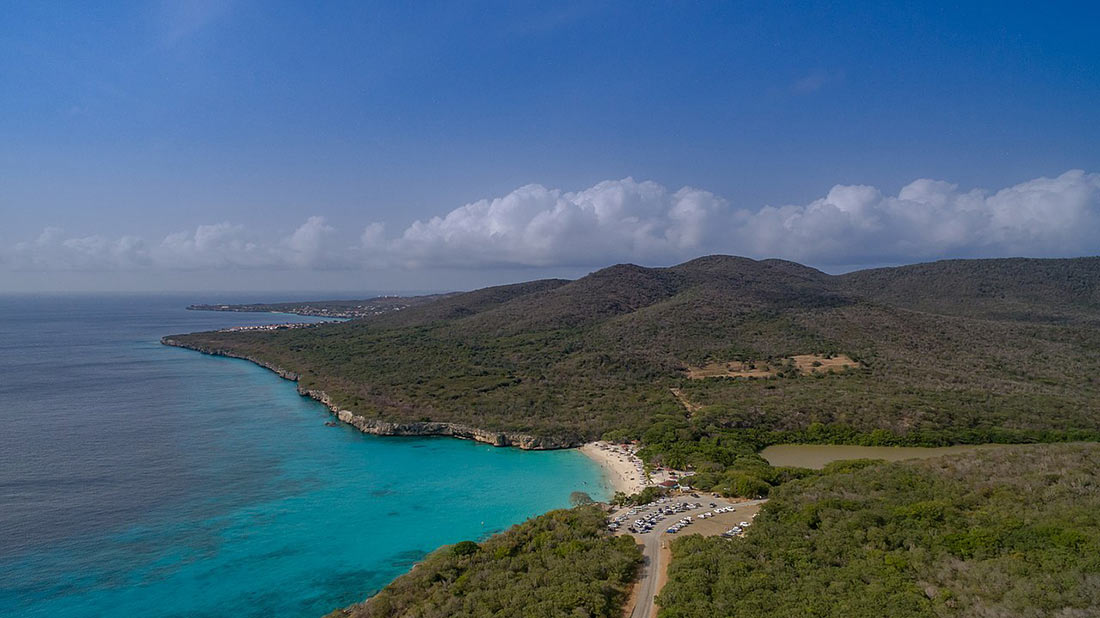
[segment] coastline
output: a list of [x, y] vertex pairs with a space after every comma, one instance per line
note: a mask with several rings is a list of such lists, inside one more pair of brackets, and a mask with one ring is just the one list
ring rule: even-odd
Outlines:
[[638, 468], [642, 463], [637, 457], [616, 445], [611, 445], [602, 441], [586, 443], [579, 447], [579, 451], [600, 465], [615, 491], [631, 495], [642, 491], [646, 486], [644, 473], [639, 473]]
[[312, 398], [325, 406], [339, 421], [352, 426], [366, 434], [399, 437], [440, 436], [477, 441], [499, 447], [514, 447], [523, 450], [549, 450], [574, 448], [600, 466], [614, 491], [632, 495], [651, 485], [642, 469], [643, 463], [631, 452], [622, 446], [600, 441], [580, 443], [545, 437], [506, 432], [495, 432], [453, 423], [428, 421], [422, 422], [398, 423], [367, 418], [338, 406], [324, 390], [304, 388], [300, 383], [298, 374], [261, 359], [227, 350], [209, 348], [178, 340], [171, 335], [160, 338], [163, 345], [187, 349], [209, 355], [245, 360], [271, 371], [280, 377], [295, 382], [298, 395]]
[[282, 378], [296, 382], [298, 394], [309, 397], [323, 404], [340, 421], [350, 425], [367, 434], [383, 436], [443, 436], [477, 441], [499, 447], [515, 447], [524, 450], [551, 450], [579, 447], [580, 442], [519, 433], [490, 431], [455, 423], [430, 421], [401, 423], [366, 418], [349, 410], [340, 408], [324, 390], [304, 388], [299, 381], [299, 374], [287, 370], [267, 361], [228, 350], [209, 348], [181, 341], [171, 336], [164, 336], [160, 341], [163, 345], [188, 349], [205, 354], [249, 361], [273, 372]]

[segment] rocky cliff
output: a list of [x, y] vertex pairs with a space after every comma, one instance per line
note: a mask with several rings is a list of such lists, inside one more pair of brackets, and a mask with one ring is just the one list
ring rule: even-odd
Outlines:
[[[355, 427], [365, 433], [382, 436], [445, 436], [476, 441], [502, 447], [509, 446], [527, 450], [545, 450], [578, 447], [581, 443], [556, 438], [509, 432], [495, 432], [453, 423], [432, 421], [400, 423], [368, 418], [339, 407], [325, 391], [314, 389], [307, 389], [298, 383], [297, 388], [300, 395], [312, 398], [323, 404], [341, 421]], [[206, 354], [247, 360], [271, 371], [283, 378], [297, 382], [300, 374], [279, 367], [265, 360], [223, 349], [195, 345], [165, 336], [160, 342], [165, 345], [190, 349]]]

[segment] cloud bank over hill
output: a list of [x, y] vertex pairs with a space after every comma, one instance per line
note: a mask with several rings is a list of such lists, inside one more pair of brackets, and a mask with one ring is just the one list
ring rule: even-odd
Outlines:
[[69, 235], [57, 228], [46, 228], [39, 237], [0, 249], [0, 269], [26, 271], [109, 271], [116, 270], [289, 269], [320, 270], [406, 268], [587, 267], [627, 261], [648, 264], [668, 264], [711, 253], [784, 258], [818, 266], [893, 263], [956, 257], [1032, 256], [1046, 257], [1100, 254], [1100, 174], [1073, 170], [1054, 178], [1038, 178], [996, 191], [965, 190], [945, 181], [918, 179], [891, 196], [872, 186], [839, 185], [809, 204], [747, 208], [707, 191], [690, 187], [673, 190], [651, 181], [609, 180], [575, 193], [529, 184], [500, 197], [473, 202], [390, 234], [382, 222], [371, 223], [353, 236], [346, 221], [338, 229], [323, 217], [313, 216], [281, 238], [265, 238], [241, 224], [206, 224], [155, 241], [127, 235], [116, 238]]

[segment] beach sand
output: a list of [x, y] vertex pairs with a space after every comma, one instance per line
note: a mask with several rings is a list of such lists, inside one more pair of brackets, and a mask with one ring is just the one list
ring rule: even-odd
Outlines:
[[579, 450], [602, 466], [615, 491], [620, 491], [628, 495], [639, 493], [645, 486], [644, 476], [638, 472], [637, 465], [640, 461], [635, 457], [603, 442], [585, 443]]

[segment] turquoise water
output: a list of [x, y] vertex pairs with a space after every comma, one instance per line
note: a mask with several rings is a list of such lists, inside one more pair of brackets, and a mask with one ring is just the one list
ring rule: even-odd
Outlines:
[[0, 616], [316, 616], [366, 597], [441, 544], [482, 537], [550, 509], [566, 506], [574, 489], [604, 498], [609, 492], [597, 466], [575, 451], [525, 452], [445, 438], [383, 438], [367, 436], [345, 426], [325, 427], [331, 415], [317, 402], [298, 396], [292, 383], [244, 361], [207, 356], [157, 344], [160, 335], [233, 325], [285, 321], [287, 316], [188, 312], [181, 307], [202, 298], [0, 297], [0, 376], [0, 596]]

